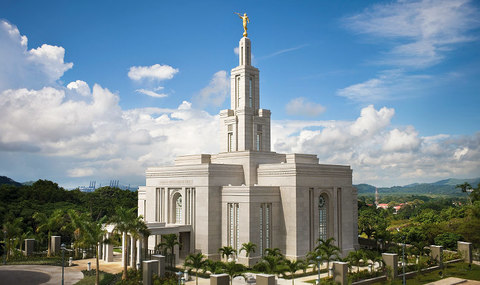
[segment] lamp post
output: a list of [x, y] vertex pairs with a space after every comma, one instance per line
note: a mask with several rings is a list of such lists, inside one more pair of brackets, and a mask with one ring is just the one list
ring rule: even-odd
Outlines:
[[62, 280], [61, 284], [64, 285], [64, 260], [65, 248], [65, 244], [63, 243], [61, 244], [62, 256]]
[[321, 264], [321, 256], [317, 256], [316, 258], [318, 265], [318, 283], [316, 284], [320, 284], [321, 276], [320, 278], [321, 273], [320, 270], [321, 272], [320, 268]]

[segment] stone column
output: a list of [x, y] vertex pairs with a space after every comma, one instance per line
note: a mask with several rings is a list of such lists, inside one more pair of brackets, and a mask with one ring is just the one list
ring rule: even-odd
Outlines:
[[459, 252], [464, 261], [468, 263], [472, 263], [472, 243], [468, 242], [457, 241], [458, 254]]
[[229, 285], [229, 275], [225, 274], [214, 274], [210, 275], [210, 285]]
[[29, 256], [33, 254], [34, 250], [35, 239], [25, 239], [25, 250], [24, 254], [25, 256]]
[[143, 284], [146, 285], [152, 285], [153, 283], [153, 274], [159, 275], [158, 274], [158, 261], [156, 260], [149, 260], [147, 261], [143, 261]]
[[130, 254], [129, 258], [130, 264], [133, 268], [136, 268], [136, 260], [134, 260], [135, 253], [136, 247], [136, 239], [132, 237], [130, 237]]
[[59, 254], [60, 252], [61, 240], [61, 236], [52, 236], [51, 239], [51, 254], [54, 255]]
[[443, 248], [442, 246], [432, 245], [430, 246], [431, 254], [432, 259], [436, 260], [441, 268], [442, 266], [443, 268]]
[[261, 274], [257, 274], [256, 277], [256, 284], [259, 285], [275, 285], [275, 275]]
[[165, 273], [165, 256], [161, 255], [153, 255], [151, 256], [152, 260], [157, 260], [158, 262], [158, 274], [160, 277], [164, 277]]
[[[113, 262], [113, 245], [111, 244], [105, 244], [105, 261], [108, 262]], [[107, 233], [107, 238], [110, 238], [112, 234], [111, 233]]]
[[333, 262], [333, 279], [335, 283], [340, 283], [341, 285], [348, 284], [347, 278], [348, 270], [348, 264], [345, 262], [335, 262], [337, 261]]
[[142, 244], [142, 239], [139, 239], [137, 242], [137, 259], [136, 263], [140, 263], [141, 264], [143, 260], [142, 255], [143, 255]]
[[392, 275], [393, 279], [396, 279], [398, 275], [398, 256], [397, 254], [387, 253], [382, 253], [382, 257], [384, 261], [386, 266], [390, 267], [392, 270]]

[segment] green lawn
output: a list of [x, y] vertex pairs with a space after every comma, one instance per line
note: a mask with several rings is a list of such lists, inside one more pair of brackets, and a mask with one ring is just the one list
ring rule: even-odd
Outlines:
[[[465, 279], [476, 280], [480, 281], [480, 266], [472, 264], [471, 269], [468, 266], [468, 264], [461, 262], [447, 265], [443, 270], [438, 270], [423, 274], [418, 274], [413, 278], [405, 280], [408, 285], [424, 284], [433, 282], [450, 277], [455, 277]], [[398, 285], [402, 284], [402, 279], [396, 279], [392, 284]], [[385, 284], [390, 284], [387, 282], [381, 282], [377, 283], [374, 283], [374, 285]], [[440, 271], [442, 272], [443, 278], [441, 277]]]

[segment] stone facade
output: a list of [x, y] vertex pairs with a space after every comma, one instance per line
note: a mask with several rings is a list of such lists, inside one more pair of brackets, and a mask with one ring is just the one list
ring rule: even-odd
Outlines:
[[152, 230], [148, 247], [152, 249], [160, 241], [160, 234], [173, 233], [179, 234], [182, 246], [176, 255], [181, 258], [192, 252], [200, 251], [210, 258], [219, 259], [219, 247], [230, 246], [238, 250], [242, 247], [242, 243], [251, 242], [258, 246], [248, 259], [243, 251], [237, 255], [238, 261], [249, 265], [260, 259], [265, 248], [279, 248], [290, 259], [302, 258], [315, 247], [318, 238], [334, 238], [344, 255], [358, 247], [357, 236], [357, 191], [352, 185], [352, 171], [349, 166], [320, 164], [316, 155], [304, 154], [282, 154], [270, 151], [270, 111], [260, 107], [259, 70], [251, 65], [251, 40], [245, 37], [239, 42], [239, 66], [231, 70], [231, 109], [220, 111], [221, 152], [217, 154], [204, 154], [179, 156], [173, 166], [147, 168], [146, 173], [146, 185], [139, 188], [138, 210]]

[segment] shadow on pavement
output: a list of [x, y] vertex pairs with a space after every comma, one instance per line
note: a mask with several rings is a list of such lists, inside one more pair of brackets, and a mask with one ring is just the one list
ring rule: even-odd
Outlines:
[[9, 270], [5, 271], [0, 271], [0, 284], [4, 284], [27, 285], [35, 285], [44, 283], [50, 281], [50, 276], [45, 273], [35, 271], [17, 270]]

